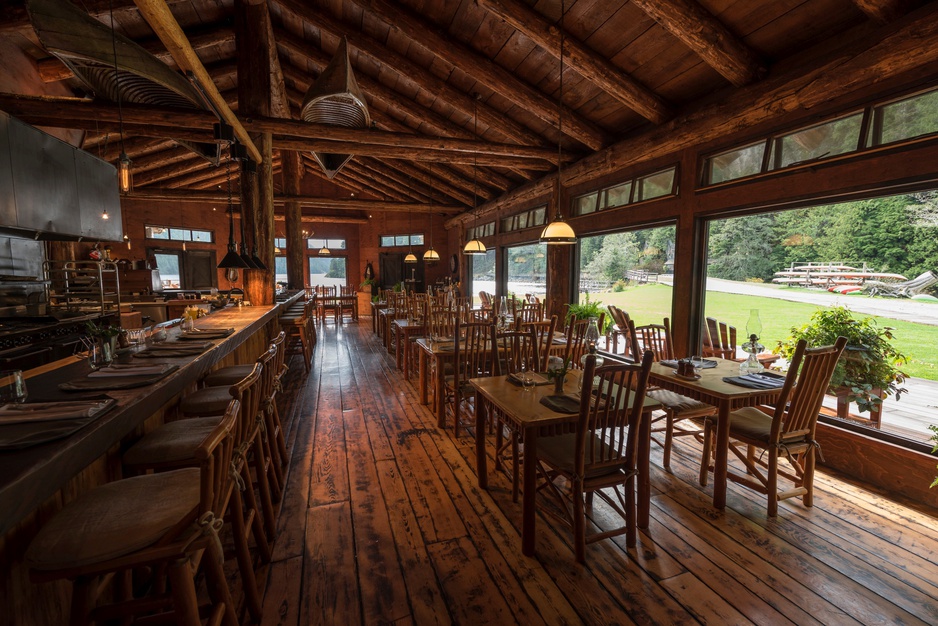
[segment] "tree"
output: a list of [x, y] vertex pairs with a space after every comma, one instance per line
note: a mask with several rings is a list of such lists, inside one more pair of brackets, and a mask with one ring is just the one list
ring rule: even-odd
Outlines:
[[771, 280], [778, 262], [773, 258], [777, 246], [778, 237], [775, 231], [773, 213], [724, 220], [711, 224], [708, 275], [717, 278], [741, 281], [753, 278], [764, 280]]

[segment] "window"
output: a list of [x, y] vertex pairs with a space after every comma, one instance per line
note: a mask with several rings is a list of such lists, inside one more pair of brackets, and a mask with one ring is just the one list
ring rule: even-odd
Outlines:
[[676, 166], [649, 174], [583, 195], [574, 198], [572, 210], [573, 214], [578, 216], [590, 214], [597, 211], [624, 206], [632, 203], [676, 194]]
[[181, 266], [179, 253], [154, 253], [161, 280], [164, 288], [171, 289], [177, 289], [182, 288], [181, 279]]
[[275, 282], [284, 284], [288, 283], [287, 266], [287, 260], [285, 256], [275, 256]]
[[[853, 112], [822, 123], [799, 129], [711, 155], [704, 159], [703, 185], [713, 185], [855, 152], [861, 150], [938, 133], [938, 88]], [[863, 137], [863, 128], [868, 129]]]
[[308, 256], [309, 272], [309, 285], [347, 286], [346, 261], [346, 257], [330, 256]]
[[346, 239], [307, 239], [307, 248], [313, 250], [321, 250], [325, 245], [330, 251], [335, 250], [346, 250]]
[[[473, 227], [467, 229], [467, 240], [492, 236], [495, 234], [495, 222], [493, 221]], [[539, 209], [535, 209], [536, 212]]]
[[[846, 304], [855, 320], [873, 316], [877, 328], [891, 327], [892, 345], [911, 360], [899, 368], [910, 377], [901, 386], [909, 389], [898, 404], [894, 395], [885, 399], [879, 431], [924, 443], [930, 435], [926, 424], [938, 422], [938, 409], [928, 399], [929, 390], [938, 386], [938, 347], [930, 338], [938, 321], [938, 306], [921, 307], [912, 319], [897, 319], [897, 306], [887, 304], [890, 300], [870, 296], [864, 285], [873, 286], [880, 280], [882, 290], [935, 269], [938, 256], [938, 190], [766, 213], [727, 219], [712, 219], [708, 225], [708, 252], [705, 315], [736, 329], [738, 359], [746, 356], [742, 350], [751, 309], [758, 309], [762, 325], [759, 341], [768, 352], [790, 336], [791, 328], [805, 325], [817, 310]], [[870, 425], [870, 414], [850, 404], [851, 424]], [[823, 401], [829, 415], [836, 411], [837, 399], [829, 396]], [[923, 293], [937, 294], [934, 285]], [[918, 303], [906, 300], [911, 307]]]
[[477, 293], [484, 291], [494, 295], [496, 287], [495, 266], [496, 257], [494, 247], [487, 250], [485, 255], [475, 255], [466, 257], [470, 263], [470, 274], [471, 278], [470, 293], [464, 295], [472, 296], [472, 301], [474, 305], [481, 304]]
[[546, 205], [544, 205], [501, 219], [501, 232], [508, 232], [545, 225], [546, 213]]
[[425, 241], [424, 234], [420, 234], [402, 235], [380, 235], [379, 242], [380, 247], [386, 247], [423, 246]]
[[661, 323], [662, 318], [670, 315], [671, 307], [670, 280], [660, 280], [672, 272], [675, 229], [671, 226], [627, 231], [582, 238], [579, 244], [578, 276], [578, 291], [582, 300], [588, 293], [590, 300], [618, 306], [637, 319], [637, 323]]
[[282, 249], [280, 250], [286, 249], [286, 238], [275, 238], [274, 240], [274, 244], [275, 248], [277, 248]]
[[214, 235], [213, 231], [199, 230], [176, 227], [145, 225], [145, 237], [149, 239], [206, 243], [210, 243], [214, 242]]
[[547, 265], [547, 245], [537, 243], [506, 248], [505, 253], [507, 283], [506, 294], [514, 294], [519, 298], [527, 294], [533, 294], [539, 297], [543, 298], [546, 293]]

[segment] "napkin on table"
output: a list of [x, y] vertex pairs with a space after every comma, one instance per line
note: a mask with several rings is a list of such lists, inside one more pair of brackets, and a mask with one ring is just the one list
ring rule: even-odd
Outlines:
[[163, 374], [166, 370], [166, 366], [162, 364], [158, 365], [142, 365], [120, 364], [113, 364], [110, 366], [87, 374], [89, 378], [104, 377], [122, 377], [133, 376], [154, 375]]
[[112, 399], [96, 400], [7, 404], [0, 406], [0, 425], [9, 424], [83, 418], [92, 417], [110, 408], [116, 401]]

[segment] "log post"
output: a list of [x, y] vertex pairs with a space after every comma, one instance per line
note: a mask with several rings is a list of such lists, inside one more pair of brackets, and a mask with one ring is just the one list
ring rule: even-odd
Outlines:
[[[302, 235], [302, 214], [301, 203], [297, 201], [287, 201], [284, 205], [288, 284], [291, 289], [297, 289], [306, 287], [308, 272], [305, 266], [305, 246]], [[281, 151], [281, 155], [283, 178], [283, 190], [286, 195], [298, 196], [301, 192], [304, 169], [301, 155], [293, 151]]]

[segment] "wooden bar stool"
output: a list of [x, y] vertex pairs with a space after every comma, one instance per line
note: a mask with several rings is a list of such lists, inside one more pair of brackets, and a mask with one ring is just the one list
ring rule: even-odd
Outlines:
[[[275, 499], [279, 500], [281, 493], [279, 484], [273, 471], [269, 447], [260, 431], [267, 428], [264, 418], [260, 411], [260, 399], [264, 396], [263, 385], [272, 383], [262, 371], [274, 369], [272, 363], [276, 349], [269, 349], [256, 361], [262, 370], [256, 389], [256, 393], [252, 393], [252, 403], [249, 407], [244, 400], [246, 415], [255, 417], [255, 434], [250, 461], [254, 468], [256, 485], [259, 493], [264, 522], [264, 527], [268, 537], [272, 540], [276, 531], [276, 515], [273, 503]], [[230, 395], [228, 386], [204, 387], [188, 395], [180, 402], [179, 409], [185, 417], [201, 417], [218, 415], [226, 395]]]
[[[274, 489], [275, 501], [280, 499], [276, 494], [281, 493], [284, 484], [283, 471], [288, 457], [283, 430], [276, 402], [277, 392], [282, 389], [281, 380], [287, 369], [284, 363], [284, 352], [285, 332], [281, 331], [271, 343], [271, 349], [277, 350], [270, 366], [265, 371], [260, 401], [261, 410], [265, 420], [265, 429], [261, 434], [267, 438], [273, 470], [277, 479], [278, 489]], [[255, 364], [245, 364], [222, 368], [207, 375], [203, 380], [205, 387], [230, 386], [240, 380], [250, 372]], [[265, 379], [269, 375], [270, 380]]]
[[[247, 607], [253, 619], [259, 623], [261, 616], [261, 602], [247, 536], [252, 535], [262, 563], [269, 563], [271, 556], [270, 545], [259, 515], [259, 508], [252, 488], [242, 488], [252, 482], [247, 460], [248, 453], [253, 449], [257, 454], [256, 441], [259, 436], [259, 429], [251, 407], [257, 405], [263, 373], [263, 366], [255, 363], [248, 375], [226, 389], [230, 401], [234, 399], [239, 401], [240, 409], [234, 431], [234, 450], [229, 470], [234, 479], [230, 484], [221, 511], [231, 524], [235, 551], [241, 576]], [[221, 418], [212, 414], [168, 423], [146, 435], [125, 453], [122, 460], [125, 467], [137, 472], [153, 471], [160, 472], [196, 465], [198, 461], [195, 456], [201, 439]]]
[[[70, 624], [74, 626], [105, 620], [117, 621], [132, 616], [160, 616], [166, 622], [190, 626], [202, 625], [195, 577], [201, 565], [208, 583], [210, 624], [239, 625], [223, 569], [224, 556], [218, 535], [232, 478], [228, 470], [234, 450], [233, 430], [241, 407], [239, 401], [231, 399], [219, 421], [197, 443], [195, 452], [196, 466], [120, 480], [97, 487], [64, 507], [39, 531], [26, 551], [25, 560], [31, 569], [31, 577], [38, 582], [71, 579], [73, 587]], [[136, 598], [130, 591], [131, 572], [149, 571], [159, 578], [147, 586], [150, 595]], [[107, 580], [114, 576], [114, 603], [102, 604]]]
[[315, 329], [316, 301], [313, 299], [306, 302], [301, 314], [288, 313], [280, 316], [279, 321], [281, 327], [286, 334], [286, 345], [292, 354], [299, 353], [303, 355], [305, 371], [310, 372], [312, 356], [312, 347], [315, 343], [316, 338]]

